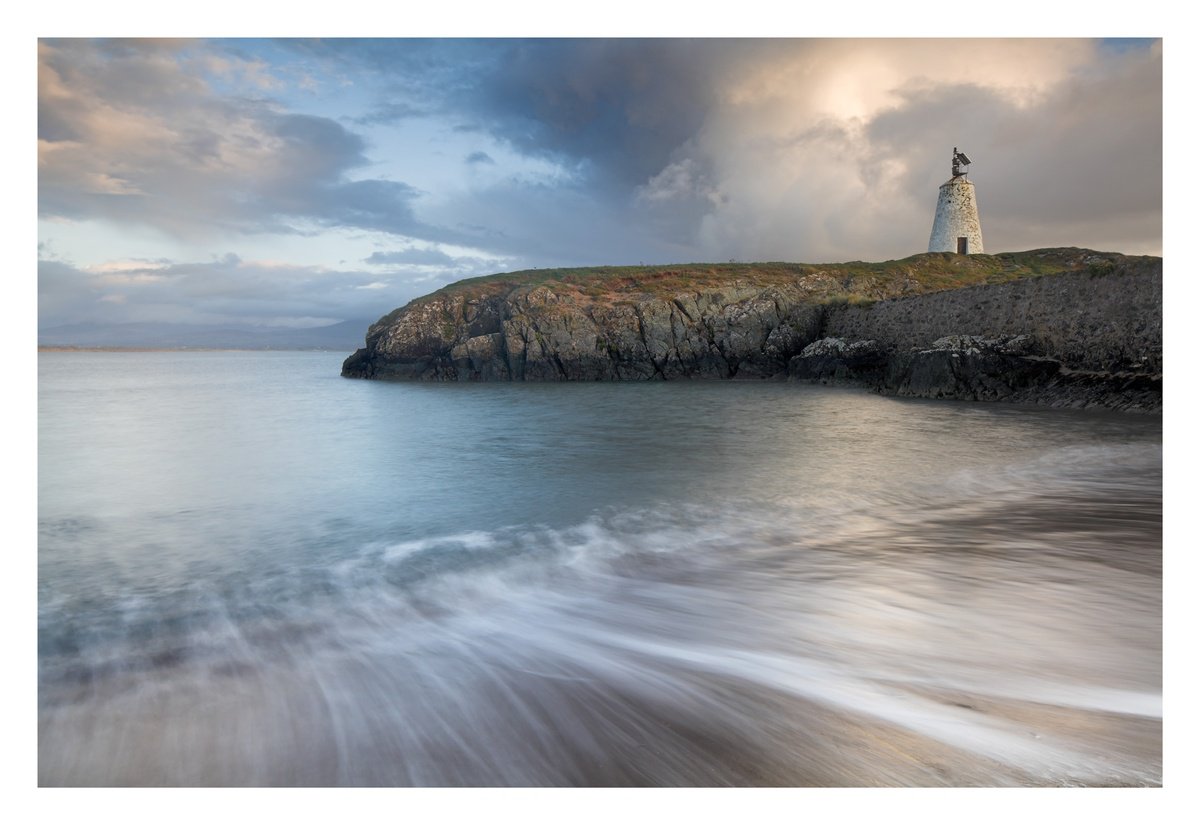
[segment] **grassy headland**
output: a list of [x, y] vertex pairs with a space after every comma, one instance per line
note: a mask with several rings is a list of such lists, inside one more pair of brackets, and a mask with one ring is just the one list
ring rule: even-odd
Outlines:
[[879, 262], [856, 261], [833, 264], [812, 264], [777, 262], [751, 263], [710, 263], [534, 269], [476, 277], [455, 282], [412, 302], [416, 304], [451, 296], [479, 299], [509, 294], [514, 290], [544, 286], [561, 295], [579, 298], [590, 304], [617, 304], [645, 297], [669, 298], [681, 292], [735, 285], [763, 287], [805, 285], [817, 302], [862, 304], [900, 295], [919, 294], [982, 284], [993, 284], [1056, 273], [1081, 270], [1108, 271], [1119, 261], [1132, 263], [1140, 259], [1076, 248], [1055, 248], [989, 255], [959, 255], [948, 253], [922, 253], [902, 259]]

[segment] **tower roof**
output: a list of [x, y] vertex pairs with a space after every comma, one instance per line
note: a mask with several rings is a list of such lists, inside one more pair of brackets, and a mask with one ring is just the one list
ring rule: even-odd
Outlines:
[[967, 174], [965, 167], [969, 166], [971, 161], [965, 154], [954, 147], [952, 157], [952, 176], [957, 177]]

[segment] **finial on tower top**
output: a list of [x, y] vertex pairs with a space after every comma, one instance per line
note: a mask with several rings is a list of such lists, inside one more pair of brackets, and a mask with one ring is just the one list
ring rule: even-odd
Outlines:
[[970, 166], [971, 161], [965, 154], [958, 151], [957, 147], [954, 147], [952, 161], [952, 177], [958, 177], [967, 173], [962, 167]]

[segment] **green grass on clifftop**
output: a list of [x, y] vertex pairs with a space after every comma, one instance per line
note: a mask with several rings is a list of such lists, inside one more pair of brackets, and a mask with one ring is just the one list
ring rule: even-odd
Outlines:
[[412, 302], [410, 306], [439, 298], [462, 296], [470, 300], [507, 295], [516, 291], [545, 287], [565, 297], [586, 303], [611, 303], [635, 301], [642, 298], [671, 298], [682, 293], [731, 286], [767, 287], [774, 286], [800, 287], [811, 293], [814, 302], [863, 304], [886, 298], [1076, 271], [1105, 272], [1119, 265], [1153, 265], [1159, 258], [1125, 256], [1076, 248], [1056, 248], [990, 255], [957, 255], [949, 253], [924, 253], [902, 259], [874, 263], [858, 261], [837, 264], [763, 263], [705, 263], [645, 266], [614, 266], [534, 269], [472, 278], [456, 282]]

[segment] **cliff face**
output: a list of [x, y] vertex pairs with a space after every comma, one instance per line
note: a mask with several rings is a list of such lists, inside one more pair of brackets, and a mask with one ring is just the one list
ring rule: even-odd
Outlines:
[[875, 339], [899, 350], [925, 347], [947, 335], [969, 335], [993, 338], [1026, 334], [1035, 339], [1042, 355], [1050, 356], [1077, 370], [1162, 372], [1162, 294], [1161, 259], [1133, 258], [1107, 265], [1056, 275], [938, 292], [915, 298], [879, 301], [869, 306], [845, 306], [833, 308], [826, 314], [822, 332], [827, 336], [858, 340]]
[[788, 359], [819, 334], [822, 308], [805, 302], [805, 290], [795, 287], [763, 287], [735, 283], [723, 288], [709, 288], [667, 299], [647, 296], [640, 300], [609, 303], [581, 302], [545, 286], [515, 289], [508, 295], [480, 298], [457, 294], [419, 304], [380, 330], [373, 326], [368, 348], [347, 359], [343, 374], [364, 377], [439, 380], [615, 380], [696, 377], [767, 377], [784, 373]]
[[810, 345], [789, 362], [789, 377], [820, 383], [865, 386], [887, 393], [917, 397], [1007, 401], [1069, 407], [1099, 407], [1142, 412], [1161, 411], [1162, 355], [1161, 259], [1128, 259], [1085, 270], [988, 286], [971, 287], [872, 304], [831, 308], [822, 319], [823, 339]]
[[[540, 271], [462, 281], [395, 311], [370, 327], [365, 346], [345, 361], [342, 375], [368, 378], [434, 380], [622, 380], [785, 377], [827, 383], [861, 384], [886, 392], [937, 397], [1002, 398], [1054, 403], [1032, 391], [1016, 398], [1017, 391], [1058, 382], [1095, 383], [1105, 376], [1135, 376], [1156, 382], [1161, 372], [1161, 260], [1061, 249], [992, 256], [921, 255], [898, 262], [812, 266], [783, 264], [661, 268]], [[941, 356], [959, 368], [975, 357], [973, 370], [996, 370], [1005, 364], [1009, 380], [982, 392], [968, 379], [951, 381], [930, 364]], [[1063, 403], [1144, 408], [1146, 403], [1123, 404], [1095, 391]], [[973, 336], [978, 341], [946, 349], [946, 336]], [[823, 339], [834, 339], [818, 352], [805, 350]], [[1023, 335], [1015, 351], [1003, 342]]]

